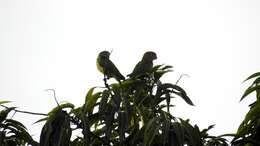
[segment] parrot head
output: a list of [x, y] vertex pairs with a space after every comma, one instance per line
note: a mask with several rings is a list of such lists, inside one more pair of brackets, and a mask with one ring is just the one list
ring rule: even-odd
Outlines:
[[99, 53], [100, 60], [101, 59], [109, 59], [110, 54], [111, 53], [107, 51], [103, 51]]
[[142, 61], [143, 60], [148, 61], [152, 61], [157, 59], [157, 56], [155, 52], [149, 51], [147, 52], [143, 55]]

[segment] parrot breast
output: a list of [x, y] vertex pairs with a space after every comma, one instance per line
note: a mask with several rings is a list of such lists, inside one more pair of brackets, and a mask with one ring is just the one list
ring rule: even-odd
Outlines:
[[104, 74], [104, 68], [100, 65], [98, 57], [96, 63], [97, 68], [100, 72]]

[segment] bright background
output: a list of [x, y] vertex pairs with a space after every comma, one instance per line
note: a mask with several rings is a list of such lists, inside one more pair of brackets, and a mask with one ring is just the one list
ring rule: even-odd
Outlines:
[[[190, 77], [184, 77], [179, 84], [185, 89], [196, 106], [192, 107], [188, 105], [181, 99], [174, 99], [173, 104], [177, 105], [172, 110], [172, 114], [184, 118], [190, 118], [192, 123], [204, 128], [212, 124], [217, 124], [211, 132], [216, 135], [235, 132], [248, 110], [248, 104], [255, 99], [253, 95], [241, 103], [238, 102], [244, 90], [250, 84], [241, 82], [251, 74], [260, 70], [260, 40], [260, 0], [220, 0], [216, 1], [206, 0], [184, 0], [180, 1], [174, 0], [163, 0], [159, 1], [153, 0], [133, 0], [129, 1], [115, 0], [97, 0], [93, 1], [79, 0], [72, 1], [56, 0], [0, 0], [0, 100], [14, 101], [9, 105], [17, 106], [21, 110], [46, 113], [56, 105], [51, 93], [43, 90], [51, 88], [55, 89], [59, 101], [68, 101], [78, 106], [83, 105], [84, 97], [89, 88], [103, 85], [102, 76], [96, 69], [95, 62], [98, 53], [103, 50], [113, 50], [111, 59], [124, 75], [130, 73], [145, 51], [152, 50], [156, 52], [158, 57], [154, 64], [168, 64], [174, 66], [174, 72], [165, 76], [164, 81], [174, 83], [181, 74], [189, 74]], [[25, 123], [31, 133], [38, 137], [42, 124], [33, 124], [41, 116], [36, 116], [17, 113], [15, 118]]]

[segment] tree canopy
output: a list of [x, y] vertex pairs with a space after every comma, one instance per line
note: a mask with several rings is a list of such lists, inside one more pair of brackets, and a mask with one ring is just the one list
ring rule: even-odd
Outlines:
[[[161, 77], [170, 72], [173, 66], [165, 65], [154, 65], [152, 70], [140, 76], [132, 76], [120, 82], [113, 83], [109, 83], [105, 80], [105, 87], [94, 87], [90, 88], [86, 95], [85, 100], [80, 107], [76, 107], [71, 103], [57, 103], [57, 107], [53, 108], [45, 117], [36, 122], [46, 122], [41, 130], [40, 141], [35, 141], [28, 132], [25, 126], [20, 122], [8, 117], [11, 112], [22, 112], [13, 107], [7, 107], [8, 101], [1, 101], [0, 105], [5, 108], [0, 112], [0, 146], [24, 145], [47, 146], [227, 146], [230, 144], [236, 146], [254, 146], [259, 145], [260, 131], [260, 105], [259, 101], [260, 97], [260, 73], [256, 73], [247, 78], [247, 80], [255, 79], [253, 83], [245, 92], [241, 99], [242, 100], [251, 93], [256, 92], [256, 101], [250, 105], [250, 110], [241, 124], [236, 134], [225, 134], [218, 136], [212, 136], [207, 132], [215, 126], [211, 125], [205, 129], [200, 129], [198, 125], [194, 125], [190, 124], [189, 119], [184, 119], [175, 116], [170, 112], [173, 107], [172, 102], [173, 98], [181, 98], [189, 105], [193, 106], [194, 104], [184, 89], [175, 83], [162, 82]], [[229, 143], [226, 137], [233, 136], [233, 140]]]

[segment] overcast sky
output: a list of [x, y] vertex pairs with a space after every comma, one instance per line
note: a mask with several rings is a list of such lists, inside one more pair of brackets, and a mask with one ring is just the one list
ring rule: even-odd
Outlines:
[[[194, 107], [189, 106], [183, 101], [175, 98], [172, 103], [176, 105], [172, 110], [172, 115], [184, 118], [190, 118], [192, 123], [204, 128], [215, 123], [216, 127], [212, 130], [212, 134], [234, 133], [248, 110], [247, 105], [254, 100], [253, 95], [239, 104], [239, 100], [248, 83], [241, 83], [245, 78], [251, 74], [260, 70], [260, 0], [220, 0], [216, 1], [206, 0], [184, 0], [180, 1], [174, 0], [133, 0], [129, 1], [115, 0], [97, 0], [93, 1], [79, 0], [72, 1], [56, 0], [0, 0], [0, 100], [14, 101], [11, 105], [16, 106], [23, 110], [46, 113], [56, 106], [51, 94], [43, 90], [50, 88], [55, 89], [59, 101], [68, 101], [78, 106], [83, 104], [85, 95], [89, 88], [103, 85], [102, 76], [97, 70], [95, 64], [97, 54], [103, 50], [113, 50], [111, 59], [124, 75], [130, 73], [145, 51], [149, 50], [156, 51], [158, 58], [154, 64], [166, 64], [174, 66], [174, 72], [170, 73], [163, 78], [164, 81], [174, 83], [179, 76], [184, 73], [190, 75], [181, 80], [180, 84], [186, 91], [196, 106]], [[41, 117], [16, 113], [15, 118], [23, 122], [36, 137], [39, 133], [41, 124], [31, 125]]]

